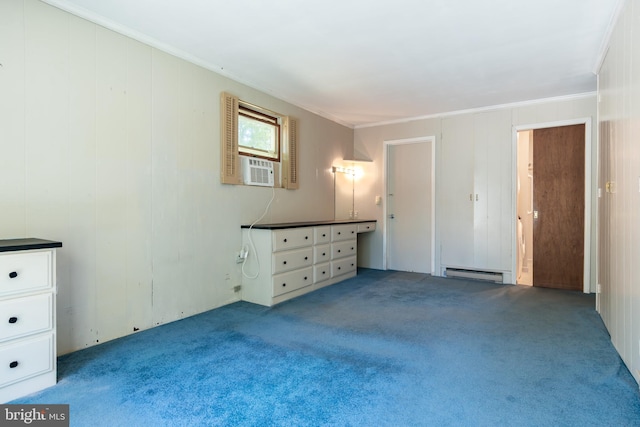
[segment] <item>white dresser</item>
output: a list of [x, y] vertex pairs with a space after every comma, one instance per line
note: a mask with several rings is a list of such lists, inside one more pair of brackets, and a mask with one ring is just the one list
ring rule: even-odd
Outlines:
[[266, 306], [270, 306], [355, 276], [357, 271], [357, 233], [375, 231], [376, 221], [329, 221], [323, 222], [268, 224], [255, 225], [251, 228], [243, 225], [243, 246], [249, 249], [249, 254], [244, 264], [241, 290], [242, 300]]
[[56, 248], [63, 246], [60, 242], [38, 239], [13, 239], [0, 241], [0, 403], [4, 403], [50, 386], [56, 384], [56, 325], [55, 321], [56, 271]]

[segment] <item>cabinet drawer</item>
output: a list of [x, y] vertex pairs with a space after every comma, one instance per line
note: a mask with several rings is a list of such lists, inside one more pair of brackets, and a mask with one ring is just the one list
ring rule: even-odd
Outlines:
[[0, 301], [0, 342], [10, 339], [46, 331], [52, 329], [52, 322], [53, 316], [52, 311], [53, 295], [50, 293], [26, 297]]
[[273, 263], [272, 268], [274, 274], [280, 273], [312, 265], [313, 257], [313, 248], [311, 247], [296, 250], [274, 253], [272, 257]]
[[356, 255], [357, 251], [357, 240], [352, 240], [348, 241], [334, 243], [331, 244], [331, 259], [336, 259], [354, 255]]
[[352, 272], [355, 272], [357, 269], [357, 257], [356, 256], [348, 258], [340, 259], [335, 261], [331, 261], [331, 278]]
[[331, 278], [331, 266], [329, 262], [318, 264], [319, 265], [314, 265], [313, 269], [313, 273], [314, 283], [318, 283], [326, 280]]
[[273, 232], [273, 238], [272, 243], [274, 252], [307, 246], [311, 246], [313, 242], [313, 227], [303, 227], [301, 228], [297, 228], [277, 230]]
[[51, 251], [40, 251], [36, 252], [25, 252], [0, 255], [0, 296], [49, 288], [52, 287], [52, 260]]
[[357, 224], [344, 224], [342, 225], [337, 225], [331, 226], [331, 238], [332, 242], [352, 239], [356, 237], [357, 228]]
[[272, 277], [273, 292], [273, 296], [277, 296], [289, 292], [299, 289], [312, 284], [313, 274], [313, 270], [311, 266], [306, 268], [276, 275]]
[[331, 251], [331, 244], [326, 244], [324, 245], [314, 246], [313, 250], [314, 254], [314, 260], [313, 260], [315, 264], [326, 262], [330, 261]]
[[49, 334], [32, 339], [14, 342], [0, 346], [0, 387], [37, 375], [53, 370], [53, 362], [55, 359], [53, 353], [53, 333]]
[[359, 223], [357, 226], [357, 231], [358, 233], [375, 231], [376, 229], [376, 222], [368, 222], [364, 223]]
[[314, 230], [314, 244], [318, 244], [329, 243], [331, 240], [331, 226], [323, 226], [319, 227], [315, 227]]

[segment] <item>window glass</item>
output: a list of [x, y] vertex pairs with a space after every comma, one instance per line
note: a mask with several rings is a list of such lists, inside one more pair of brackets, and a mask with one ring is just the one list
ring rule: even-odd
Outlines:
[[279, 119], [261, 112], [256, 111], [240, 106], [238, 117], [238, 145], [240, 154], [246, 154], [277, 161], [279, 161], [280, 133]]

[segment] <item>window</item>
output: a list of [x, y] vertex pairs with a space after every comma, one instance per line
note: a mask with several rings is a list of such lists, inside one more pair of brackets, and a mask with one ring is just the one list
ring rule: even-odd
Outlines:
[[221, 118], [220, 122], [221, 136], [221, 183], [226, 184], [243, 184], [240, 160], [240, 155], [247, 155], [267, 159], [279, 164], [279, 182], [276, 186], [288, 189], [299, 189], [298, 158], [298, 122], [295, 118], [278, 114], [240, 100], [236, 96], [223, 92], [221, 96]]
[[239, 153], [267, 159], [278, 162], [280, 159], [280, 117], [260, 111], [255, 107], [250, 107], [246, 104], [239, 102], [238, 113], [238, 147]]

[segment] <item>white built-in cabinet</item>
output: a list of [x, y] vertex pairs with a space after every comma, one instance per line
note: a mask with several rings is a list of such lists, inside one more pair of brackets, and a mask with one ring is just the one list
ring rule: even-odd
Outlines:
[[243, 274], [241, 289], [242, 300], [266, 306], [270, 306], [355, 276], [357, 271], [357, 233], [375, 231], [376, 221], [363, 221], [361, 222], [266, 224], [243, 228], [243, 247], [249, 250], [248, 257], [242, 266]]
[[56, 248], [61, 246], [60, 242], [37, 239], [0, 240], [0, 403], [7, 402], [56, 384], [56, 326], [55, 315], [56, 277], [55, 272]]
[[492, 271], [505, 273], [505, 279], [509, 281], [512, 247], [511, 236], [515, 221], [512, 217], [512, 166], [511, 110], [498, 110], [470, 115], [451, 116], [442, 120], [442, 156], [440, 182], [440, 191], [441, 267], [443, 274], [447, 267], [473, 270]]

